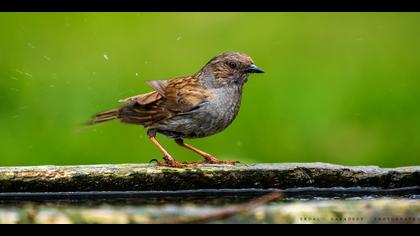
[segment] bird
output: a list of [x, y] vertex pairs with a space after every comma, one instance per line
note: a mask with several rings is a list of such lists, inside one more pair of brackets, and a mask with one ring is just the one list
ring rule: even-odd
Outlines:
[[[211, 155], [184, 142], [184, 139], [204, 138], [220, 132], [227, 128], [233, 121], [239, 112], [244, 85], [247, 81], [250, 74], [255, 73], [264, 73], [263, 69], [255, 65], [251, 57], [244, 53], [238, 52], [223, 52], [210, 60], [197, 72], [191, 76], [181, 76], [166, 80], [151, 80], [145, 81], [154, 91], [118, 100], [126, 105], [94, 115], [88, 124], [92, 125], [119, 119], [122, 123], [140, 125], [147, 129], [147, 135], [150, 140], [163, 154], [163, 161], [157, 161], [158, 165], [179, 168], [193, 167], [199, 164], [235, 164], [240, 163], [235, 161], [220, 160]], [[203, 157], [203, 161], [191, 163], [177, 161], [158, 141], [156, 137], [158, 133], [175, 140], [176, 144], [193, 152]]]

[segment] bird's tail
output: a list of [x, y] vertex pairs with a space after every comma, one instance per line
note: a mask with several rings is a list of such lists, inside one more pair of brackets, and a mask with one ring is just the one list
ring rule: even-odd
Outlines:
[[114, 109], [99, 113], [93, 116], [91, 120], [87, 122], [87, 125], [92, 125], [101, 123], [116, 119], [119, 117], [120, 108], [115, 108], [117, 109]]

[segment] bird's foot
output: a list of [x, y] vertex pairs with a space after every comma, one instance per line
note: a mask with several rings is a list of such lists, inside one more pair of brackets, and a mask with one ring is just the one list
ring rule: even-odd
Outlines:
[[203, 160], [196, 163], [203, 164], [224, 164], [233, 165], [242, 164], [238, 161], [221, 160], [216, 159], [215, 157], [209, 156], [210, 157], [205, 157], [205, 160]]
[[188, 168], [195, 167], [199, 164], [197, 163], [179, 162], [177, 162], [174, 158], [165, 156], [164, 158], [163, 156], [164, 161], [159, 161], [155, 159], [154, 159], [149, 162], [156, 162], [158, 166], [172, 167], [177, 168]]

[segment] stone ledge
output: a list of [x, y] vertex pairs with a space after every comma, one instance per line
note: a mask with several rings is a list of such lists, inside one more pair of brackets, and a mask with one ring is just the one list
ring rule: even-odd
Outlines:
[[62, 192], [95, 191], [165, 191], [203, 189], [242, 189], [246, 188], [267, 189], [283, 189], [303, 187], [329, 188], [336, 187], [369, 187], [385, 189], [390, 189], [420, 186], [420, 166], [393, 168], [381, 168], [372, 166], [356, 167], [344, 166], [321, 163], [274, 163], [270, 164], [259, 164], [247, 166], [241, 165], [234, 166], [226, 165], [202, 165], [195, 168], [178, 169], [178, 168], [159, 167], [153, 164], [92, 165], [78, 166], [44, 166], [22, 167], [0, 167], [0, 192], [4, 193], [11, 192]]

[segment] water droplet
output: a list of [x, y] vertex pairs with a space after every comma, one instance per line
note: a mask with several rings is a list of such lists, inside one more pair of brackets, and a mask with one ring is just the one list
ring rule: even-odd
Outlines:
[[20, 74], [23, 75], [25, 75], [27, 77], [32, 78], [32, 74], [30, 74], [26, 72], [24, 72], [18, 69], [15, 70], [15, 71]]
[[48, 86], [51, 88], [55, 88], [55, 85], [52, 84]]
[[44, 59], [48, 61], [51, 61], [51, 58], [47, 56], [43, 56]]
[[37, 48], [31, 43], [29, 42], [28, 41], [27, 46], [33, 49]]
[[176, 38], [176, 41], [180, 41], [182, 38], [183, 37], [179, 36]]
[[20, 80], [18, 78], [11, 76], [10, 79], [15, 80]]
[[137, 73], [135, 73], [135, 76], [139, 76], [139, 74]]
[[105, 53], [104, 52], [103, 56], [105, 60], [109, 60], [109, 58], [107, 54]]
[[20, 74], [24, 75], [24, 72], [17, 69], [15, 71]]

